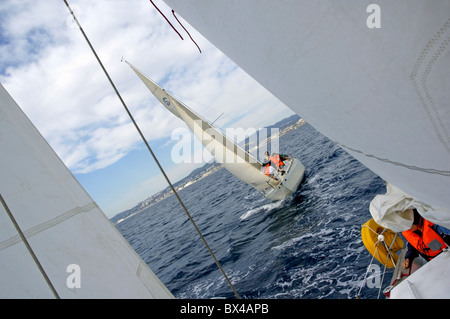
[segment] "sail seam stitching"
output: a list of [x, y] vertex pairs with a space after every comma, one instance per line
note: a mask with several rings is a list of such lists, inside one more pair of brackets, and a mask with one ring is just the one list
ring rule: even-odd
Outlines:
[[[78, 214], [88, 212], [94, 208], [99, 207], [93, 202], [92, 202], [82, 207], [77, 207], [62, 214], [56, 217], [38, 225], [36, 225], [28, 229], [23, 232], [26, 237], [29, 238], [43, 231], [63, 222], [68, 219], [69, 219]], [[0, 251], [5, 249], [22, 241], [19, 235], [15, 235], [1, 242], [0, 243]]]

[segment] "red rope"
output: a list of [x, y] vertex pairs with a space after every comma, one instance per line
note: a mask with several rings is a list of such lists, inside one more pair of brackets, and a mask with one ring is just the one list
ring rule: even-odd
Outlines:
[[173, 29], [179, 36], [182, 40], [184, 40], [182, 36], [180, 34], [171, 23], [167, 18], [153, 2], [152, 0], [149, 0], [157, 10], [166, 20]]
[[191, 40], [192, 40], [199, 50], [200, 54], [201, 53], [201, 49], [200, 48], [193, 38], [192, 38], [190, 34], [187, 30], [179, 20], [176, 16], [174, 11], [172, 8], [172, 13], [175, 18], [185, 31], [189, 36]]
[[[165, 19], [167, 22], [179, 36], [182, 40], [184, 40], [182, 36], [180, 34], [167, 18], [155, 4], [152, 0], [149, 0], [157, 10]], [[183, 25], [176, 16], [174, 10], [172, 10], [172, 13], [175, 18], [177, 21], [189, 36], [192, 41], [197, 47], [200, 53], [201, 53], [201, 49], [184, 26]]]

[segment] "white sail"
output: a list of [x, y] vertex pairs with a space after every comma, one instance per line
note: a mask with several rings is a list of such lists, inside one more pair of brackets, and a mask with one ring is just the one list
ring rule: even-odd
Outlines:
[[[234, 175], [246, 183], [261, 191], [265, 190], [266, 188], [275, 186], [280, 182], [261, 173], [261, 163], [250, 154], [237, 145], [205, 120], [160, 87], [131, 64], [127, 62], [147, 87], [164, 106], [175, 115], [183, 120], [196, 137], [215, 158], [217, 162], [223, 164], [224, 167]], [[267, 184], [269, 179], [272, 186]]]
[[274, 95], [313, 126], [382, 178], [437, 211], [423, 216], [450, 228], [450, 115], [448, 111], [450, 98], [450, 56], [449, 51], [450, 21], [450, 2], [446, 0], [427, 1], [419, 0], [377, 1], [377, 7], [361, 0], [337, 1], [333, 0], [315, 1], [304, 0], [272, 1], [248, 0], [213, 1], [205, 0], [164, 0], [167, 4], [238, 65]]
[[[119, 233], [72, 175], [3, 87], [0, 84], [0, 194], [2, 199], [0, 206], [0, 298], [174, 298], [166, 288]], [[20, 233], [24, 233], [25, 241], [21, 238]], [[18, 231], [13, 221], [17, 222]]]

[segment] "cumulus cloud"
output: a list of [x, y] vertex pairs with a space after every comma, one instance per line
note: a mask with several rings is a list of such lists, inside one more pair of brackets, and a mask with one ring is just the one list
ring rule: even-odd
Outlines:
[[[31, 0], [21, 1], [1, 1], [0, 79], [2, 83], [70, 169], [76, 173], [87, 173], [109, 166], [140, 145], [140, 138], [97, 62], [62, 1]], [[211, 120], [223, 112], [228, 115], [220, 118], [223, 125], [228, 125], [232, 118], [239, 119], [239, 125], [257, 127], [273, 122], [274, 112], [280, 119], [290, 114], [288, 110], [194, 30], [189, 28], [191, 34], [202, 49], [202, 55], [186, 34], [183, 42], [148, 1], [115, 0], [111, 1], [69, 1], [90, 40], [128, 106], [147, 137], [152, 140], [170, 138], [172, 130], [184, 125], [161, 106], [126, 64], [121, 61], [122, 57], [129, 61], [153, 79]], [[158, 5], [166, 14], [171, 12], [161, 1]]]

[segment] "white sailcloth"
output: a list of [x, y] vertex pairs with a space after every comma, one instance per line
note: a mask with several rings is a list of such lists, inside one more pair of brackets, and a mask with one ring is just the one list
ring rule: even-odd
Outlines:
[[[174, 298], [166, 288], [119, 233], [72, 175], [3, 87], [0, 85], [0, 191], [3, 201], [0, 206], [0, 298]], [[12, 221], [13, 219], [27, 240], [23, 241]], [[25, 242], [29, 242], [30, 250], [26, 248]], [[8, 211], [12, 214], [14, 218], [9, 218]], [[56, 294], [51, 290], [53, 285]], [[43, 266], [41, 272], [38, 265]], [[50, 284], [44, 279], [48, 277]], [[31, 257], [35, 254], [36, 260]]]
[[[302, 0], [272, 1], [248, 0], [211, 1], [207, 0], [165, 0], [165, 2], [223, 52], [269, 91], [317, 129], [382, 178], [431, 208], [423, 216], [450, 228], [450, 115], [448, 111], [450, 98], [450, 2], [446, 0], [427, 1], [421, 0], [380, 0], [376, 9], [367, 2], [358, 0], [340, 1], [331, 0], [317, 1]], [[379, 28], [373, 28], [373, 19], [379, 19]]]
[[160, 87], [131, 64], [127, 62], [147, 87], [164, 106], [175, 115], [183, 120], [196, 137], [215, 158], [218, 163], [222, 163], [224, 167], [234, 175], [246, 183], [261, 191], [269, 187], [268, 182], [269, 178], [271, 186], [275, 186], [280, 182], [261, 173], [261, 163], [250, 154], [237, 145], [205, 120]]

